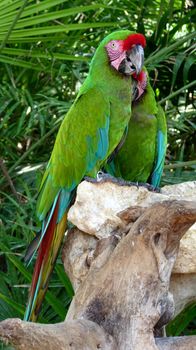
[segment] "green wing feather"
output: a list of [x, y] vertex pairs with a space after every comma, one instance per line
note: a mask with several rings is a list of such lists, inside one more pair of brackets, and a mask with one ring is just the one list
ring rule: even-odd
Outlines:
[[157, 128], [156, 145], [156, 149], [154, 167], [150, 178], [150, 182], [154, 187], [158, 187], [160, 183], [164, 165], [166, 151], [167, 145], [167, 126], [166, 121], [165, 114], [161, 106], [159, 105], [158, 104], [158, 109], [156, 117], [157, 121]]
[[[107, 156], [109, 145], [109, 117], [110, 113], [109, 104], [99, 90], [95, 89], [91, 89], [87, 92], [79, 96], [65, 118], [59, 130], [52, 154], [42, 181], [37, 204], [37, 212], [40, 220], [43, 220], [43, 228], [38, 240], [36, 240], [36, 245], [34, 253], [31, 248], [29, 253], [31, 261], [38, 248], [38, 256], [36, 262], [27, 306], [24, 319], [34, 321], [37, 319], [42, 302], [47, 289], [49, 278], [59, 251], [66, 227], [66, 213], [74, 189], [84, 176], [85, 174], [96, 170], [99, 165]], [[92, 103], [93, 98], [98, 103], [99, 109], [95, 110]]]
[[[86, 92], [78, 97], [63, 121], [59, 130], [51, 157], [48, 164], [41, 186], [40, 192], [37, 204], [37, 210], [38, 216], [42, 221], [50, 209], [56, 197], [60, 190], [64, 189], [71, 192], [86, 174], [96, 173], [102, 163], [107, 157], [109, 145], [109, 129], [110, 107], [109, 103], [106, 99], [101, 91], [95, 88], [91, 88]], [[97, 110], [94, 106], [98, 106]]]

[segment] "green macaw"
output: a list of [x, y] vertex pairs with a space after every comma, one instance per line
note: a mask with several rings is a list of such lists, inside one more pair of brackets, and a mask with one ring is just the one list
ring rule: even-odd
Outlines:
[[134, 97], [132, 107], [132, 114], [125, 136], [121, 141], [112, 156], [109, 163], [106, 167], [106, 171], [115, 176], [120, 177], [126, 180], [133, 182], [150, 183], [155, 189], [159, 186], [163, 170], [167, 143], [167, 128], [165, 115], [163, 110], [160, 105], [158, 105], [155, 99], [155, 95], [149, 81], [147, 70], [143, 66], [143, 68], [139, 75], [133, 73], [134, 84], [132, 84]]
[[104, 165], [119, 143], [131, 118], [132, 74], [139, 74], [143, 65], [145, 38], [142, 34], [133, 33], [127, 30], [121, 30], [108, 35], [99, 45], [92, 60], [88, 76], [82, 86], [75, 101], [61, 124], [54, 147], [41, 184], [37, 204], [37, 214], [42, 224], [42, 229], [30, 245], [25, 259], [31, 261], [34, 253], [38, 250], [25, 316], [25, 320], [36, 321], [42, 301], [46, 292], [49, 280], [67, 225], [67, 211], [74, 197], [77, 186], [85, 176], [96, 177], [97, 173]]

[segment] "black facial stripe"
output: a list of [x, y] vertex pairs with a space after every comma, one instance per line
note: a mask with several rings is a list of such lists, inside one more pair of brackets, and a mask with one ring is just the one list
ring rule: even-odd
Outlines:
[[126, 61], [127, 60], [123, 59], [119, 66], [118, 71], [121, 73], [125, 73], [126, 65]]

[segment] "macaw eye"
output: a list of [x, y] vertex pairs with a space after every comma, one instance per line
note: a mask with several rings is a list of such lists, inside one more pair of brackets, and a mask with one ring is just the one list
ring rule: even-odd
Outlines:
[[117, 47], [117, 43], [115, 42], [111, 42], [111, 46], [113, 50], [114, 48], [116, 51]]

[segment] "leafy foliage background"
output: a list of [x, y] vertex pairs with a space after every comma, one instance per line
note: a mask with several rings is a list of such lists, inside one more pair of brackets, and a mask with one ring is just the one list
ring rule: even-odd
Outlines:
[[[168, 123], [168, 151], [162, 184], [175, 183], [195, 179], [196, 163], [194, 159], [195, 151], [195, 130], [194, 87], [196, 82], [192, 79], [194, 72], [195, 53], [194, 39], [195, 35], [194, 28], [196, 13], [191, 0], [120, 0], [100, 1], [76, 0], [72, 2], [65, 0], [0, 0], [0, 74], [1, 78], [0, 91], [0, 158], [1, 177], [0, 203], [1, 207], [0, 218], [0, 320], [10, 317], [23, 317], [28, 288], [31, 278], [32, 268], [26, 268], [22, 261], [26, 247], [39, 229], [39, 223], [35, 215], [36, 196], [44, 169], [51, 152], [59, 125], [75, 97], [80, 85], [87, 75], [89, 61], [100, 40], [111, 31], [121, 28], [141, 32], [147, 36], [146, 59], [145, 63], [149, 71], [152, 84], [159, 102], [165, 110]], [[72, 288], [64, 272], [62, 264], [59, 258], [40, 316], [40, 322], [56, 322], [63, 319], [73, 294]], [[196, 313], [195, 305], [192, 305], [168, 326], [168, 334], [174, 335], [185, 334], [195, 334], [196, 324], [195, 317]]]

